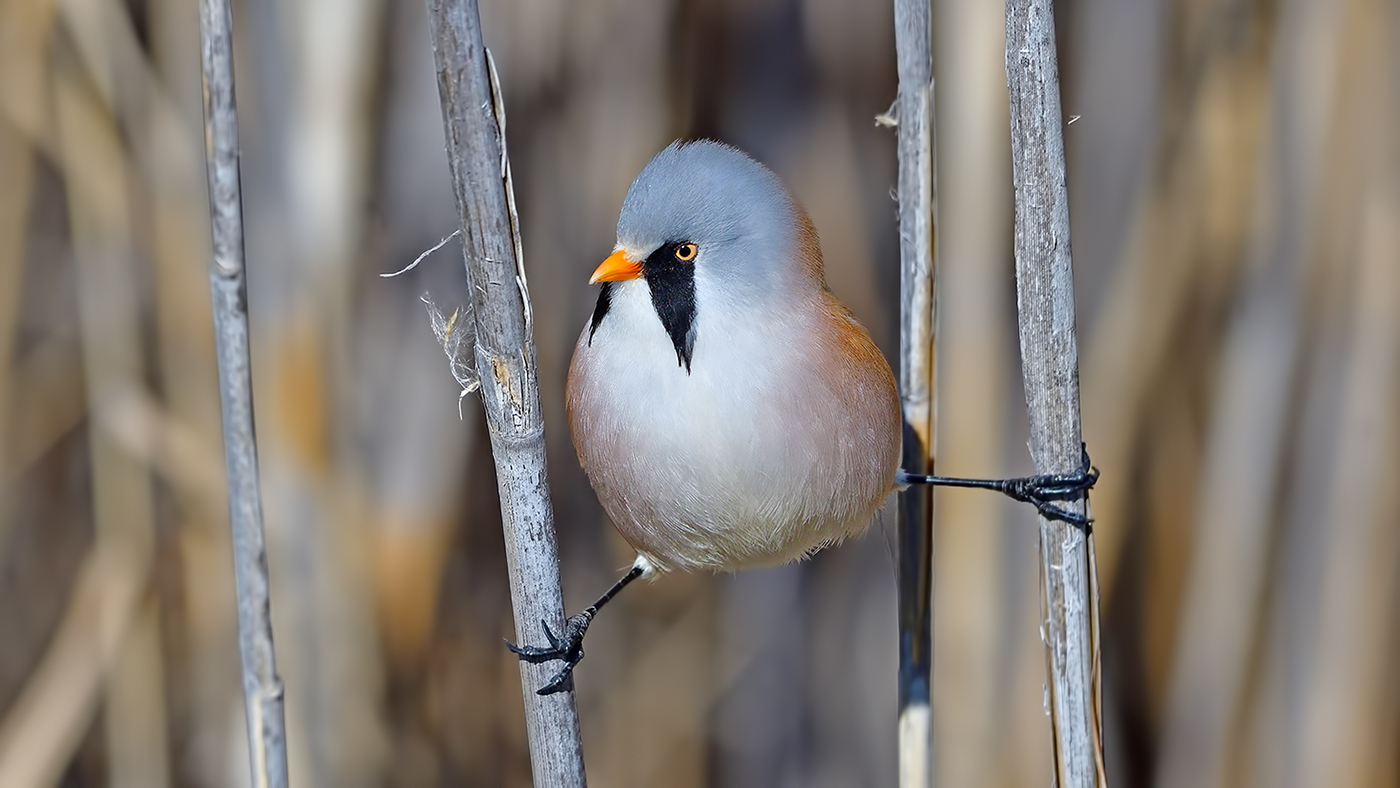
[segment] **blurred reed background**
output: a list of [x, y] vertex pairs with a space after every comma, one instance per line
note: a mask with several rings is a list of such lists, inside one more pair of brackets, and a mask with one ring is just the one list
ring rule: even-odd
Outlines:
[[[1079, 310], [1085, 434], [1103, 479], [1093, 499], [1103, 591], [1105, 728], [1109, 774], [1118, 786], [1396, 786], [1400, 772], [1400, 483], [1400, 5], [1393, 0], [1077, 0], [1058, 8]], [[245, 786], [246, 766], [209, 299], [197, 20], [192, 0], [0, 0], [0, 786]], [[277, 633], [295, 786], [516, 786], [530, 783], [517, 668], [500, 637], [513, 634], [489, 452], [474, 399], [457, 421], [457, 391], [417, 298], [460, 299], [460, 263], [447, 251], [397, 280], [381, 280], [455, 228], [423, 5], [365, 0], [249, 0], [235, 5], [254, 364]], [[593, 305], [587, 274], [611, 248], [617, 209], [631, 177], [674, 137], [713, 136], [742, 146], [775, 169], [808, 207], [822, 236], [831, 284], [888, 351], [897, 346], [894, 134], [873, 124], [895, 95], [891, 7], [865, 0], [487, 0], [481, 14], [503, 78], [535, 319], [568, 608], [591, 601], [632, 558], [606, 521], [575, 461], [563, 417], [562, 386], [573, 342]], [[577, 681], [587, 765], [595, 786], [892, 786], [895, 772], [895, 615], [888, 524], [801, 565], [728, 577], [675, 576], [625, 594], [594, 626]], [[935, 0], [940, 229], [940, 473], [1009, 476], [1030, 472], [1016, 350], [1002, 8], [995, 1]], [[1041, 786], [1051, 776], [1033, 510], [960, 490], [938, 495], [935, 698], [936, 770], [940, 786]]]

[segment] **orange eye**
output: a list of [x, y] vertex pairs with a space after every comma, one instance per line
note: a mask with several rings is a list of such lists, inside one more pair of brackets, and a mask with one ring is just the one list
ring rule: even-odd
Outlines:
[[694, 260], [698, 252], [697, 246], [692, 243], [685, 243], [676, 247], [674, 254], [675, 258], [682, 262], [689, 262]]

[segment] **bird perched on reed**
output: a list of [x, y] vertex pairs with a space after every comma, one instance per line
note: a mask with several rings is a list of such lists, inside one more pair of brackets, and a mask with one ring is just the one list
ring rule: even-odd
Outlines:
[[912, 482], [987, 487], [1033, 503], [1051, 516], [1076, 520], [1051, 502], [1078, 496], [1093, 483], [1093, 473], [1011, 480], [959, 480], [900, 472], [902, 421], [898, 392], [889, 366], [867, 332], [827, 289], [817, 233], [809, 218], [772, 172], [735, 148], [709, 141], [672, 144], [656, 155], [632, 183], [621, 209], [614, 252], [594, 271], [589, 284], [602, 283], [595, 310], [578, 339], [568, 376], [567, 411], [577, 455], [604, 509], [638, 555], [633, 567], [592, 606], [569, 620], [560, 636], [545, 628], [548, 647], [508, 645], [528, 662], [563, 660], [563, 668], [539, 693], [560, 691], [583, 654], [582, 638], [596, 612], [627, 584], [645, 574], [675, 570], [731, 571], [790, 562], [863, 531], [892, 492]]

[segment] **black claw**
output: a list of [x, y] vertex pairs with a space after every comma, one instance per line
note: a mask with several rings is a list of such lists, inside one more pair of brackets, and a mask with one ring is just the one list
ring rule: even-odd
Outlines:
[[546, 622], [541, 622], [547, 640], [550, 644], [549, 648], [515, 644], [505, 640], [506, 646], [522, 660], [534, 664], [562, 659], [564, 666], [547, 684], [536, 692], [540, 695], [547, 695], [564, 690], [569, 686], [572, 672], [584, 655], [582, 647], [583, 639], [593, 616], [591, 611], [587, 610], [567, 619], [563, 632], [560, 636], [556, 636]]
[[541, 620], [541, 625], [547, 639], [555, 651], [566, 651], [559, 640], [552, 632], [546, 621]]
[[546, 648], [530, 646], [519, 646], [507, 640], [504, 644], [524, 661], [538, 663], [564, 658], [565, 654], [562, 650], [555, 648]]
[[1053, 501], [1071, 501], [1086, 495], [1099, 479], [1099, 471], [1091, 465], [1086, 449], [1083, 449], [1081, 465], [1075, 472], [1067, 474], [1050, 474], [1006, 480], [1003, 492], [1013, 498], [1034, 505], [1040, 514], [1048, 519], [1065, 522], [1088, 534], [1091, 530], [1092, 519], [1078, 513], [1053, 505]]
[[1087, 533], [1092, 530], [1092, 519], [1071, 511], [1065, 510], [1047, 503], [1035, 503], [1038, 512], [1048, 519], [1065, 522], [1078, 529]]
[[566, 659], [564, 667], [545, 685], [535, 692], [539, 696], [547, 696], [571, 687], [572, 682], [572, 673], [574, 668], [585, 655], [581, 647], [575, 653]]

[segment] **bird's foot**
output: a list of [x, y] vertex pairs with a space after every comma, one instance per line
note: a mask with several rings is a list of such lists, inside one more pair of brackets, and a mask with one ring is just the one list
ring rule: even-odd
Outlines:
[[1016, 500], [1034, 505], [1043, 517], [1068, 523], [1087, 534], [1091, 531], [1092, 520], [1085, 515], [1056, 505], [1056, 502], [1076, 500], [1086, 495], [1099, 478], [1099, 471], [1092, 466], [1086, 449], [1082, 448], [1082, 459], [1079, 468], [1068, 474], [1051, 474], [1005, 479], [972, 479], [908, 473], [900, 470], [895, 481], [900, 485], [916, 484], [996, 490]]
[[505, 640], [507, 647], [524, 661], [536, 664], [562, 659], [563, 667], [548, 683], [537, 691], [538, 695], [545, 696], [561, 691], [570, 685], [573, 669], [584, 657], [582, 646], [584, 637], [593, 617], [595, 611], [591, 608], [567, 619], [562, 633], [557, 637], [545, 622], [541, 621], [549, 647], [518, 645]]
[[520, 646], [506, 640], [506, 646], [522, 660], [535, 664], [557, 660], [563, 661], [563, 667], [546, 685], [537, 691], [538, 695], [549, 695], [570, 687], [572, 671], [584, 656], [582, 645], [583, 639], [591, 622], [600, 609], [629, 584], [643, 575], [650, 564], [640, 557], [631, 569], [590, 606], [582, 612], [567, 619], [562, 633], [558, 637], [553, 633], [546, 622], [541, 622], [550, 647]]
[[1074, 472], [1065, 474], [1052, 474], [1006, 479], [1001, 482], [1001, 491], [1013, 499], [1034, 505], [1040, 514], [1048, 519], [1065, 522], [1088, 534], [1093, 521], [1086, 515], [1057, 506], [1054, 502], [1075, 500], [1086, 495], [1099, 479], [1099, 471], [1091, 465], [1087, 450], [1083, 449], [1081, 464]]

